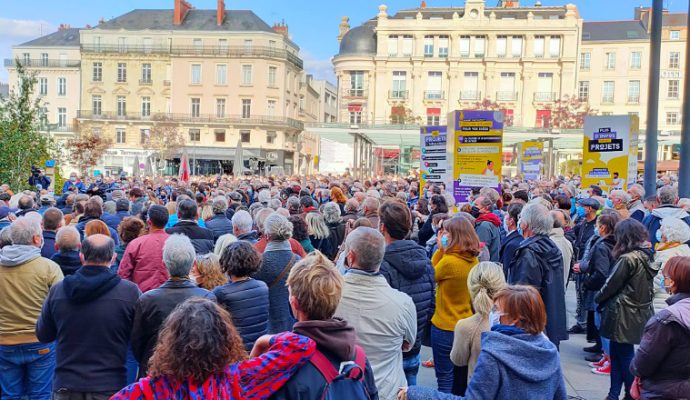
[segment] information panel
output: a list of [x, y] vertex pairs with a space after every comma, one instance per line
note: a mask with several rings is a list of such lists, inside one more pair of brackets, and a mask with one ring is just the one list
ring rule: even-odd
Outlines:
[[500, 191], [500, 186], [502, 163], [502, 147], [504, 114], [500, 111], [488, 111], [466, 110], [451, 112], [448, 117], [449, 129], [452, 133], [453, 141], [448, 143], [449, 151], [452, 155], [453, 177], [453, 194], [457, 203], [467, 202], [473, 188], [493, 187]]
[[636, 183], [637, 173], [638, 139], [639, 133], [639, 120], [638, 116], [622, 115], [620, 116], [589, 116], [585, 117], [584, 130], [582, 174], [582, 186], [598, 185], [607, 191], [614, 189], [626, 189], [631, 184]]
[[519, 143], [518, 155], [519, 159], [518, 160], [519, 170], [524, 179], [530, 181], [536, 181], [540, 179], [543, 162], [544, 142], [530, 141]]
[[420, 190], [424, 188], [427, 182], [432, 183], [445, 183], [448, 187], [450, 180], [450, 172], [448, 168], [447, 145], [447, 126], [427, 126], [420, 129], [421, 137], [420, 150], [421, 148], [420, 167]]

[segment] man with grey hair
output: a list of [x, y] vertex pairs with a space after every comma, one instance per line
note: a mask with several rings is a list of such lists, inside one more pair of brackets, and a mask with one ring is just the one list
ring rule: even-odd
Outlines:
[[677, 206], [678, 199], [678, 194], [677, 189], [669, 185], [667, 185], [660, 188], [657, 192], [657, 199], [659, 206], [650, 213], [643, 221], [643, 222], [649, 233], [649, 239], [652, 244], [652, 249], [660, 240], [661, 233], [657, 233], [660, 228], [661, 222], [664, 218], [673, 217], [680, 219], [690, 226], [690, 215], [683, 209]]
[[362, 203], [362, 209], [363, 217], [367, 218], [371, 223], [373, 227], [378, 227], [380, 223], [380, 219], [378, 214], [378, 210], [380, 205], [380, 201], [375, 197], [366, 197]]
[[57, 233], [55, 243], [55, 249], [57, 252], [50, 258], [60, 266], [64, 276], [68, 276], [74, 274], [82, 265], [79, 254], [79, 250], [81, 245], [79, 232], [77, 230], [74, 226], [67, 226], [60, 229]]
[[133, 354], [139, 363], [139, 376], [144, 377], [147, 373], [148, 362], [153, 353], [157, 340], [159, 331], [164, 321], [177, 305], [192, 297], [201, 297], [216, 301], [215, 296], [207, 290], [196, 286], [190, 279], [190, 273], [196, 261], [196, 253], [191, 241], [187, 236], [179, 234], [173, 234], [166, 239], [163, 249], [163, 261], [168, 271], [170, 278], [161, 286], [142, 295], [137, 302], [134, 311], [134, 321], [131, 338]]
[[214, 236], [214, 242], [217, 241], [220, 236], [233, 232], [233, 226], [231, 221], [227, 218], [226, 213], [228, 206], [227, 199], [223, 196], [218, 196], [213, 199], [212, 208], [214, 215], [210, 219], [206, 221], [206, 228], [212, 231]]
[[36, 325], [36, 336], [44, 343], [56, 343], [56, 362], [53, 399], [107, 399], [127, 384], [126, 370], [125, 366], [135, 304], [141, 293], [134, 283], [124, 280], [111, 272], [109, 268], [115, 258], [114, 241], [105, 235], [97, 234], [86, 238], [81, 245], [81, 258], [84, 266], [51, 289]]
[[[265, 208], [258, 212], [255, 219], [256, 225], [260, 236], [259, 240], [255, 243], [255, 247], [258, 252], [263, 253], [265, 250], [270, 239], [265, 229], [267, 218], [276, 213], [270, 208]], [[290, 232], [290, 236], [287, 240], [293, 253], [294, 253], [301, 257], [306, 257], [307, 254], [299, 242], [291, 237], [292, 232]]]
[[403, 367], [403, 352], [409, 351], [415, 342], [417, 331], [417, 316], [414, 302], [407, 294], [391, 288], [384, 276], [378, 272], [384, 257], [385, 243], [383, 235], [373, 228], [360, 227], [350, 233], [345, 240], [347, 271], [344, 278], [342, 297], [335, 316], [351, 322], [357, 333], [359, 344], [363, 347], [374, 372], [376, 384], [381, 399], [397, 399], [398, 388], [408, 386]]
[[559, 249], [549, 236], [554, 226], [553, 218], [546, 207], [540, 204], [531, 203], [525, 206], [521, 212], [518, 224], [522, 231], [525, 238], [516, 252], [510, 267], [508, 280], [509, 284], [524, 284], [533, 286], [539, 290], [545, 305], [547, 317], [546, 334], [551, 342], [558, 348], [560, 341], [568, 339], [566, 319], [563, 257]]
[[251, 244], [255, 244], [258, 240], [258, 232], [252, 229], [253, 227], [253, 223], [251, 215], [246, 210], [240, 210], [236, 211], [232, 218], [233, 233], [238, 239], [250, 242]]
[[630, 195], [626, 191], [619, 189], [614, 190], [610, 191], [607, 202], [606, 200], [607, 207], [611, 208], [617, 211], [620, 215], [622, 219], [626, 219], [630, 217], [630, 212], [628, 208], [628, 204], [630, 203], [631, 199]]
[[355, 198], [351, 198], [346, 201], [344, 208], [344, 213], [342, 217], [342, 221], [346, 224], [351, 220], [353, 222], [359, 218], [358, 211], [360, 204]]
[[[3, 392], [3, 397], [20, 399], [30, 394], [35, 398], [47, 399], [51, 397], [51, 391], [55, 361], [55, 344], [42, 344], [36, 336], [36, 323], [45, 300], [51, 287], [64, 279], [58, 264], [40, 256], [43, 240], [40, 222], [21, 216], [10, 227], [11, 245], [3, 247], [0, 253], [0, 319], [0, 367], [0, 386]], [[19, 357], [18, 353], [27, 355]]]
[[641, 222], [642, 222], [647, 215], [647, 211], [644, 206], [645, 192], [644, 187], [639, 184], [634, 184], [629, 187], [627, 192], [630, 197], [630, 201], [628, 205], [628, 208], [630, 212], [630, 217]]

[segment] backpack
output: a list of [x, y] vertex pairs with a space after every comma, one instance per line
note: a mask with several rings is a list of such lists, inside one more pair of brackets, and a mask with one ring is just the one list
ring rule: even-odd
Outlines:
[[355, 361], [348, 361], [340, 363], [340, 371], [336, 370], [332, 363], [324, 354], [317, 350], [310, 360], [311, 364], [319, 371], [326, 381], [326, 386], [321, 397], [322, 400], [369, 400], [370, 398], [364, 383], [364, 378], [366, 367], [366, 362], [364, 350], [360, 346], [356, 346]]

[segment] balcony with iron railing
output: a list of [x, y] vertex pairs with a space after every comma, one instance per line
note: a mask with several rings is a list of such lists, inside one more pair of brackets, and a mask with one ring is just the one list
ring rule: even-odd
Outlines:
[[609, 105], [614, 104], [615, 100], [614, 95], [603, 95], [602, 97], [601, 104], [607, 104]]
[[390, 90], [389, 93], [389, 99], [398, 100], [404, 100], [408, 98], [409, 91], [405, 90]]
[[638, 95], [629, 95], [627, 99], [627, 104], [632, 104], [636, 105], [640, 103], [640, 96]]
[[471, 91], [461, 91], [459, 97], [459, 101], [476, 101], [481, 99], [481, 92], [479, 91], [473, 91], [469, 90]]
[[517, 92], [509, 91], [499, 91], [497, 92], [496, 93], [496, 101], [517, 101], [518, 96]]
[[127, 45], [126, 46], [116, 45], [82, 44], [81, 48], [84, 53], [110, 53], [133, 54], [167, 54], [177, 56], [207, 56], [237, 58], [273, 58], [284, 59], [300, 69], [303, 69], [303, 61], [300, 57], [285, 49], [280, 49], [269, 46], [205, 46], [183, 45], [161, 46]]
[[76, 118], [81, 119], [113, 121], [136, 121], [169, 122], [199, 124], [247, 125], [260, 125], [267, 126], [286, 127], [299, 130], [303, 130], [304, 125], [303, 122], [292, 118], [276, 116], [256, 115], [246, 118], [241, 115], [231, 115], [219, 116], [215, 114], [200, 114], [196, 115], [192, 114], [168, 113], [154, 113], [146, 114], [130, 112], [121, 113], [115, 112], [103, 112], [96, 114], [89, 110], [78, 110]]
[[534, 101], [537, 102], [554, 102], [557, 98], [557, 94], [554, 92], [535, 92], [534, 95]]
[[349, 89], [344, 89], [344, 97], [351, 98], [365, 98], [367, 95], [367, 90], [366, 90], [362, 88], [351, 88]]
[[78, 68], [81, 64], [81, 60], [71, 60], [49, 59], [31, 59], [27, 60], [17, 59], [4, 59], [4, 66], [7, 68], [16, 68], [18, 62], [24, 67], [31, 68]]
[[152, 79], [140, 79], [139, 82], [140, 85], [143, 86], [151, 86], [153, 83]]
[[163, 82], [163, 86], [171, 86], [171, 81], [169, 80], [164, 80]]
[[424, 91], [424, 99], [427, 100], [444, 100], [445, 98], [445, 92], [440, 90], [426, 90], [428, 91]]

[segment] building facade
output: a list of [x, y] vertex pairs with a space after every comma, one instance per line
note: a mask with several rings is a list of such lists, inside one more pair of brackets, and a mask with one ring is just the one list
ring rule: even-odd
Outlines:
[[59, 142], [63, 142], [74, 137], [76, 130], [76, 117], [80, 107], [81, 91], [81, 60], [79, 40], [79, 29], [61, 25], [58, 31], [28, 42], [12, 47], [12, 59], [5, 59], [4, 64], [8, 71], [10, 90], [16, 91], [19, 83], [17, 71], [17, 62], [21, 63], [30, 74], [34, 74], [36, 79], [34, 96], [41, 98], [44, 104], [41, 128]]
[[[217, 10], [196, 10], [183, 0], [175, 0], [174, 10], [136, 10], [81, 32], [83, 66], [82, 85], [84, 94], [78, 116], [80, 133], [102, 134], [113, 139], [115, 146], [104, 158], [103, 170], [108, 174], [130, 169], [135, 156], [145, 157], [157, 151], [145, 144], [158, 125], [174, 123], [186, 142], [185, 148], [190, 157], [193, 174], [229, 173], [233, 167], [236, 145], [242, 144], [245, 167], [263, 171], [266, 167], [279, 166], [291, 174], [299, 160], [297, 144], [303, 124], [299, 119], [300, 83], [303, 67], [298, 48], [287, 36], [287, 26], [269, 26], [251, 11], [225, 10], [223, 1], [219, 0]], [[168, 165], [165, 173], [175, 173], [181, 150]]]
[[[59, 31], [13, 48], [13, 59], [5, 61], [11, 83], [17, 83], [15, 60], [23, 61], [37, 76], [37, 92], [46, 103], [47, 126], [54, 132], [75, 135], [98, 135], [112, 139], [113, 145], [96, 168], [104, 174], [134, 173], [134, 160], [158, 159], [168, 152], [167, 162], [159, 162], [160, 173], [176, 174], [182, 152], [188, 152], [193, 173], [204, 174], [229, 173], [233, 170], [236, 148], [241, 142], [245, 167], [257, 172], [278, 166], [287, 174], [296, 172], [301, 159], [299, 143], [306, 115], [302, 97], [303, 65], [297, 45], [288, 38], [288, 26], [283, 23], [270, 26], [249, 10], [226, 10], [224, 0], [218, 0], [216, 10], [197, 10], [184, 0], [173, 0], [174, 8], [166, 10], [137, 9], [108, 21], [101, 20], [97, 26], [75, 29], [63, 26]], [[151, 137], [176, 137], [185, 144], [172, 152]], [[318, 101], [308, 97], [312, 113], [318, 112]], [[310, 95], [319, 96], [312, 88]]]
[[333, 60], [340, 98], [338, 114], [340, 121], [352, 124], [376, 124], [395, 123], [444, 124], [447, 113], [455, 109], [472, 108], [482, 102], [491, 103], [504, 110], [511, 126], [543, 127], [550, 118], [550, 105], [567, 96], [574, 96], [582, 21], [574, 4], [561, 7], [520, 7], [516, 0], [494, 8], [486, 7], [483, 0], [466, 0], [464, 8], [420, 8], [400, 11], [390, 16], [385, 5], [380, 6], [378, 16], [351, 30], [345, 17], [341, 23], [340, 50]]

